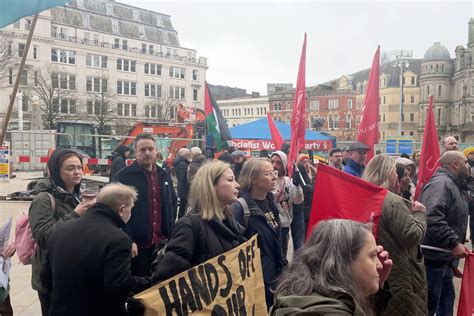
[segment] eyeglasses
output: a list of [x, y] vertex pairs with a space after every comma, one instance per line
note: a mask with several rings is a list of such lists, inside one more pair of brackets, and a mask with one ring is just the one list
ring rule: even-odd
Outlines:
[[268, 176], [278, 176], [278, 172], [279, 171], [275, 170], [272, 172], [266, 173], [263, 175]]

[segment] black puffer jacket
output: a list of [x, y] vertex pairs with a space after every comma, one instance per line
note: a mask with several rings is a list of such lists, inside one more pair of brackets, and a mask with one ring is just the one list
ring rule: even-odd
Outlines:
[[159, 282], [167, 279], [188, 269], [234, 248], [246, 241], [244, 234], [244, 230], [235, 220], [230, 214], [222, 223], [214, 219], [209, 221], [203, 220], [197, 213], [193, 211], [178, 220], [169, 239], [164, 256], [155, 269], [152, 276], [154, 282]]
[[[274, 201], [274, 197], [272, 193], [268, 193], [266, 198], [278, 224], [278, 229], [273, 229], [268, 222], [264, 213], [258, 206], [252, 197], [249, 191], [241, 191], [240, 196], [245, 199], [249, 208], [250, 215], [244, 235], [248, 238], [258, 233], [258, 244], [261, 251], [262, 268], [265, 286], [267, 306], [270, 307], [273, 303], [273, 295], [272, 291], [276, 286], [277, 280], [287, 263], [286, 258], [283, 257], [281, 242], [281, 223], [279, 217], [279, 212]], [[244, 214], [242, 205], [238, 201], [231, 204], [231, 210], [236, 220], [242, 225], [244, 225]]]
[[[453, 249], [459, 243], [464, 244], [467, 229], [468, 209], [465, 198], [461, 192], [461, 185], [455, 174], [445, 168], [441, 168], [437, 170], [429, 181], [424, 187], [419, 201], [426, 206], [427, 212], [427, 232], [422, 244], [447, 249]], [[450, 254], [444, 253], [437, 251], [432, 251], [424, 249], [423, 251], [426, 266], [439, 267], [446, 266], [455, 258]]]
[[173, 161], [173, 165], [175, 169], [177, 181], [177, 193], [179, 198], [187, 200], [188, 195], [189, 191], [189, 184], [187, 179], [187, 175], [189, 162], [185, 157], [178, 157]]
[[110, 182], [112, 182], [112, 180], [117, 173], [121, 170], [126, 167], [126, 160], [125, 153], [129, 151], [129, 149], [127, 146], [121, 145], [115, 151], [111, 159], [110, 176]]

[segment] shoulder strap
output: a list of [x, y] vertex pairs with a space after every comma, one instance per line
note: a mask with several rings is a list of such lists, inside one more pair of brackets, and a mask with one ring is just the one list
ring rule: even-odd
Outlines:
[[52, 194], [48, 192], [46, 192], [50, 198], [53, 212], [55, 212], [56, 205], [55, 200]]
[[244, 227], [247, 228], [249, 220], [250, 215], [250, 211], [247, 203], [245, 199], [241, 197], [236, 200], [242, 205], [243, 209], [243, 217]]

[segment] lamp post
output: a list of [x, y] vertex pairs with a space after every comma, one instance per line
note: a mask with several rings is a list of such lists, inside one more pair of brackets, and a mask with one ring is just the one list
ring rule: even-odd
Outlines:
[[392, 66], [395, 67], [399, 67], [400, 69], [400, 101], [399, 112], [400, 116], [398, 128], [398, 135], [402, 137], [402, 132], [403, 112], [403, 76], [404, 68], [408, 68], [409, 66], [409, 62], [405, 60], [406, 61], [401, 60], [403, 61], [399, 61]]

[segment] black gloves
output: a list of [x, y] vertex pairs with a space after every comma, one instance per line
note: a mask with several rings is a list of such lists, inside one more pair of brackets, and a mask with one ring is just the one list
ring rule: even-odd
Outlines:
[[297, 166], [295, 164], [295, 167], [293, 171], [292, 180], [293, 183], [296, 187], [301, 185], [301, 177], [300, 172]]

